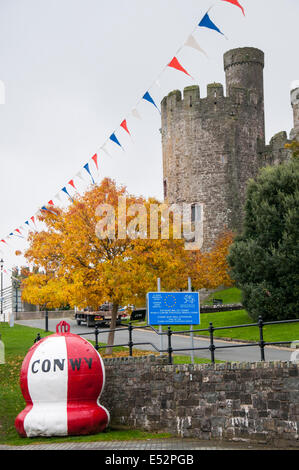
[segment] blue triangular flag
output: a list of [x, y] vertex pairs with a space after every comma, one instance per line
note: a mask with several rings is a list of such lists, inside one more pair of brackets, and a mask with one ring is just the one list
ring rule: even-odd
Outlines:
[[224, 35], [220, 30], [211, 20], [207, 12], [202, 19], [198, 26], [201, 27], [205, 27], [216, 31], [223, 35]]
[[121, 147], [122, 147], [115, 134], [114, 132], [110, 137], [109, 139]]
[[65, 186], [64, 188], [63, 186], [62, 191], [64, 191], [72, 201], [73, 203], [73, 200], [69, 193], [68, 192]]
[[89, 164], [88, 163], [84, 165], [84, 169], [88, 172], [92, 179], [93, 185], [95, 182], [89, 168]]
[[143, 99], [149, 102], [155, 106], [159, 112], [160, 112], [160, 111], [156, 105], [153, 99], [149, 93], [150, 92], [146, 92], [143, 97]]
[[44, 206], [40, 209], [43, 210], [50, 212], [55, 215], [57, 215], [53, 210], [52, 212], [49, 208], [48, 210], [46, 206]]

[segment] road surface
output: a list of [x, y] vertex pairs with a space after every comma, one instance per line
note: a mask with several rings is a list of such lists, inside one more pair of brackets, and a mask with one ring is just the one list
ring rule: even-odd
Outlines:
[[[215, 360], [235, 362], [253, 362], [260, 361], [260, 348], [256, 346], [247, 347], [245, 343], [232, 342], [215, 340], [214, 343], [216, 348], [239, 344], [241, 347], [235, 348], [228, 348], [216, 349], [215, 354]], [[153, 331], [138, 329], [133, 331], [133, 343], [151, 343], [160, 349], [160, 336]], [[269, 346], [265, 348], [265, 361], [290, 361], [291, 350], [287, 348], [281, 348]], [[172, 334], [172, 349], [186, 349], [186, 351], [174, 351], [174, 354], [181, 355], [189, 355], [190, 339], [187, 335]], [[82, 324], [79, 327], [74, 319], [65, 319], [71, 325], [71, 332], [76, 334], [91, 333], [88, 335], [83, 337], [88, 340], [94, 340], [94, 328], [89, 328]], [[16, 323], [21, 325], [44, 329], [45, 325], [44, 319], [33, 319], [31, 320], [19, 320]], [[123, 328], [123, 331], [115, 331], [115, 344], [128, 344], [128, 330]], [[194, 347], [209, 347], [209, 338], [200, 338], [194, 337]], [[98, 341], [101, 343], [107, 343], [108, 336], [107, 329], [101, 327]], [[195, 350], [194, 355], [198, 357], [210, 359], [210, 352], [207, 348], [206, 350]], [[49, 331], [56, 332], [56, 325], [63, 319], [49, 319]], [[149, 344], [134, 346], [138, 349], [155, 351], [153, 347]], [[167, 336], [163, 336], [163, 349], [167, 350]]]

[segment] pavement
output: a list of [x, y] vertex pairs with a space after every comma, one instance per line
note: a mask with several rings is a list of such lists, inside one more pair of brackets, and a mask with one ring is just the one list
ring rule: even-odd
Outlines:
[[30, 451], [35, 450], [81, 450], [101, 450], [105, 451], [118, 450], [152, 451], [161, 450], [169, 451], [201, 450], [201, 451], [212, 450], [274, 450], [270, 446], [255, 444], [251, 444], [247, 442], [233, 442], [211, 441], [200, 441], [196, 439], [155, 439], [141, 440], [119, 441], [78, 442], [57, 443], [47, 444], [29, 444], [25, 446], [16, 446], [0, 445], [0, 451], [13, 450], [26, 450]]
[[[215, 340], [214, 343], [216, 347], [215, 358], [217, 360], [233, 362], [256, 362], [261, 360], [259, 346], [248, 346], [248, 343], [233, 341]], [[161, 337], [152, 331], [143, 329], [135, 329], [133, 332], [133, 343], [147, 343], [149, 344], [136, 345], [136, 348], [143, 350], [154, 350], [150, 343], [161, 349], [160, 346]], [[289, 361], [292, 351], [286, 347], [281, 347], [267, 346], [265, 349], [265, 361]], [[174, 354], [181, 355], [190, 355], [190, 337], [186, 335], [173, 333], [172, 338], [172, 349], [181, 349], [173, 352]], [[63, 318], [71, 325], [71, 332], [79, 335], [89, 333], [85, 338], [89, 340], [94, 340], [94, 329], [81, 324], [79, 327], [74, 319]], [[44, 329], [45, 325], [44, 319], [32, 319], [30, 320], [18, 320], [16, 323], [37, 328]], [[115, 344], [128, 344], [128, 330], [123, 328], [123, 331], [115, 331]], [[201, 348], [201, 347], [208, 348], [209, 344], [209, 338], [199, 338], [194, 335], [194, 347]], [[203, 350], [195, 350], [194, 355], [198, 357], [210, 359], [210, 351], [207, 349]], [[107, 329], [101, 327], [98, 342], [107, 343], [108, 337]], [[56, 332], [56, 326], [62, 319], [49, 319], [49, 331]], [[163, 336], [163, 348], [167, 349], [167, 335]], [[228, 348], [228, 346], [237, 346], [241, 347], [237, 347]]]

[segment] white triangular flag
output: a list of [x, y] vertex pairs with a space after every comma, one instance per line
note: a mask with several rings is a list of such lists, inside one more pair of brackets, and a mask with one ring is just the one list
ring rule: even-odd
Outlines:
[[102, 149], [104, 153], [111, 158], [112, 158], [112, 157], [105, 147], [105, 146], [104, 144], [101, 148], [101, 151]]
[[60, 194], [58, 192], [55, 196], [56, 199], [60, 202], [61, 202]]
[[132, 113], [132, 115], [136, 118], [140, 120], [142, 119], [137, 109], [135, 108], [134, 108], [131, 113]]
[[81, 171], [80, 171], [76, 173], [76, 177], [77, 177], [83, 181], [83, 182], [87, 182], [86, 181], [83, 177], [81, 173]]
[[202, 49], [196, 40], [193, 35], [190, 35], [184, 45], [195, 49], [201, 52], [207, 57], [208, 57], [207, 53]]

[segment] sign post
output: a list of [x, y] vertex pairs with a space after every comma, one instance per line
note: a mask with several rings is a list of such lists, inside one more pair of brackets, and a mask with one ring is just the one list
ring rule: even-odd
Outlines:
[[[192, 348], [190, 353], [191, 363], [194, 364], [194, 337], [193, 328], [193, 324], [191, 324], [190, 327], [191, 332], [190, 334], [191, 344], [191, 348]], [[191, 292], [192, 292], [192, 288], [191, 279], [192, 278], [188, 277], [188, 291]]]
[[[162, 329], [162, 325], [159, 325], [160, 341], [160, 351], [164, 350], [163, 349], [163, 340]], [[157, 292], [160, 292], [161, 290], [161, 281], [159, 277], [157, 280]], [[164, 353], [160, 352], [160, 356], [161, 355]]]

